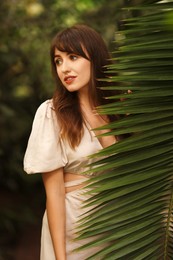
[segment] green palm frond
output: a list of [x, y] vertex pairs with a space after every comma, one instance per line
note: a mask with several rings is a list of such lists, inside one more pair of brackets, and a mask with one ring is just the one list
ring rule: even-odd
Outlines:
[[[123, 13], [136, 11], [139, 15], [125, 19], [125, 28], [119, 33], [123, 36], [119, 48], [115, 52], [115, 63], [109, 67], [109, 71], [115, 72], [117, 76], [111, 77], [112, 86], [106, 87], [115, 90], [120, 90], [121, 94], [107, 98], [115, 101], [99, 108], [99, 112], [105, 114], [120, 114], [124, 117], [110, 124], [111, 133], [106, 133], [115, 135], [130, 134], [130, 137], [102, 150], [93, 156], [101, 158], [93, 166], [92, 171], [104, 173], [93, 178], [88, 184], [88, 193], [92, 194], [91, 198], [87, 200], [85, 207], [96, 206], [85, 216], [79, 221], [78, 239], [93, 237], [94, 241], [80, 248], [88, 248], [98, 245], [103, 245], [103, 248], [87, 259], [104, 259], [108, 260], [123, 259], [128, 260], [155, 259], [173, 259], [173, 1], [141, 1], [144, 3], [134, 5], [124, 9]], [[131, 94], [126, 94], [128, 90], [132, 90]]]

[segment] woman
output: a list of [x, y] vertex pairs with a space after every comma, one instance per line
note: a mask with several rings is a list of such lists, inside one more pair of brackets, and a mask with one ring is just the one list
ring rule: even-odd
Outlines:
[[92, 177], [92, 174], [85, 174], [85, 172], [94, 159], [89, 158], [88, 156], [102, 149], [115, 143], [116, 139], [112, 135], [97, 138], [96, 136], [105, 132], [107, 130], [92, 131], [90, 130], [106, 124], [115, 119], [115, 117], [106, 116], [102, 116], [96, 113], [96, 107], [107, 102], [105, 97], [110, 95], [110, 91], [99, 88], [108, 84], [99, 80], [109, 76], [105, 73], [106, 65], [110, 64], [110, 56], [103, 40], [97, 32], [85, 25], [76, 25], [61, 32], [56, 35], [52, 42], [51, 49], [51, 61], [53, 74], [56, 82], [57, 88], [52, 99], [44, 102], [38, 109], [36, 113], [24, 160], [24, 168], [27, 173], [41, 173], [46, 193], [46, 211], [44, 215], [43, 221], [41, 245], [41, 260], [53, 260], [57, 259], [64, 260], [83, 260], [95, 253], [97, 248], [82, 251], [78, 253], [72, 251], [89, 240], [74, 242], [77, 221], [82, 213], [87, 209], [81, 209], [82, 203], [87, 198], [84, 192], [84, 181]]

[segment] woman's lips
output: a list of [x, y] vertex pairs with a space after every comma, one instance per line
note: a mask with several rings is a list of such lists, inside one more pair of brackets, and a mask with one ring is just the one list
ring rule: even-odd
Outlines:
[[65, 83], [70, 84], [75, 80], [76, 76], [68, 76], [64, 78]]

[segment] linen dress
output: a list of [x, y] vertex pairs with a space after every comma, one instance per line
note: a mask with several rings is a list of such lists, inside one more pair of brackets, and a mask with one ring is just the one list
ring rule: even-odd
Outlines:
[[[101, 144], [92, 131], [90, 126], [84, 124], [84, 134], [78, 147], [74, 151], [65, 140], [62, 140], [54, 109], [53, 108], [52, 100], [48, 100], [41, 104], [36, 113], [35, 116], [24, 159], [24, 170], [29, 174], [48, 172], [59, 168], [63, 167], [65, 173], [67, 172], [84, 176], [82, 174], [87, 168], [85, 167], [95, 160], [87, 157], [103, 148]], [[89, 239], [83, 240], [74, 243], [75, 233], [75, 229], [76, 223], [79, 219], [81, 214], [85, 212], [89, 208], [85, 209], [81, 208], [83, 201], [87, 199], [86, 195], [82, 189], [78, 189], [71, 192], [66, 193], [65, 203], [66, 205], [66, 252], [67, 260], [83, 260], [95, 253], [100, 247], [85, 250], [77, 253], [72, 251], [76, 248], [92, 240]], [[46, 210], [45, 212], [42, 224], [41, 247], [41, 251], [40, 260], [56, 260], [55, 257], [48, 224]], [[86, 174], [85, 178], [65, 183], [65, 186], [73, 186], [79, 184], [83, 181], [93, 176], [93, 174]]]

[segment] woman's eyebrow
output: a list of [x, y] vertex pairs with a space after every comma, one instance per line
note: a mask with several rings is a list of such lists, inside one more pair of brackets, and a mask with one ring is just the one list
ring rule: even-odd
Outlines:
[[58, 57], [62, 57], [58, 54], [56, 54], [55, 53], [54, 58]]

